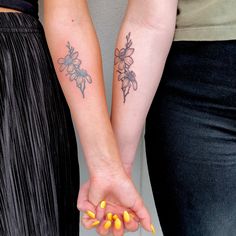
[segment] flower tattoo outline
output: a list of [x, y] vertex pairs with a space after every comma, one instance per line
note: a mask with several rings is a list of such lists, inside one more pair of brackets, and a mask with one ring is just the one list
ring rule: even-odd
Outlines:
[[92, 84], [92, 79], [91, 77], [86, 70], [81, 68], [81, 64], [82, 62], [79, 58], [79, 52], [74, 49], [68, 41], [66, 47], [68, 48], [68, 52], [66, 56], [63, 58], [59, 58], [57, 61], [60, 66], [59, 67], [59, 71], [61, 72], [65, 71], [67, 72], [66, 75], [67, 76], [69, 77], [70, 81], [76, 81], [76, 85], [80, 90], [83, 96], [84, 99], [85, 97], [85, 96], [84, 92], [86, 88], [86, 83]]
[[131, 37], [131, 33], [130, 31], [126, 37], [126, 41], [125, 47], [119, 50], [117, 47], [115, 50], [115, 57], [114, 64], [117, 65], [117, 72], [119, 73], [118, 77], [118, 81], [121, 81], [122, 83], [121, 87], [124, 99], [123, 102], [124, 103], [126, 102], [126, 98], [127, 96], [130, 92], [131, 86], [135, 92], [138, 88], [138, 84], [136, 79], [136, 75], [134, 71], [130, 70], [130, 68], [134, 62], [133, 58], [131, 57], [134, 53], [135, 49], [131, 47], [133, 43], [130, 37]]

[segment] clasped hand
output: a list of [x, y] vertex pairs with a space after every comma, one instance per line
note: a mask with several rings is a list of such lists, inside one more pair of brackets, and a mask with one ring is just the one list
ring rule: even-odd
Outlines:
[[137, 230], [140, 225], [146, 230], [155, 234], [154, 226], [152, 225], [150, 216], [143, 202], [143, 201], [130, 178], [126, 175], [112, 176], [106, 175], [106, 177], [101, 177], [90, 179], [81, 187], [78, 198], [77, 206], [80, 211], [85, 213], [82, 218], [82, 223], [85, 228], [88, 229], [96, 228], [98, 235], [107, 235], [122, 236], [127, 231], [133, 232]]

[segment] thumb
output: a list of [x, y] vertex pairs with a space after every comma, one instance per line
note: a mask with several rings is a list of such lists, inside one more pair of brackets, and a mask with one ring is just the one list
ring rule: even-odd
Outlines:
[[106, 194], [106, 190], [102, 185], [101, 183], [93, 182], [92, 182], [89, 188], [89, 202], [91, 202], [95, 207], [96, 205], [96, 216], [98, 220], [101, 220], [105, 216], [106, 204], [105, 198]]
[[96, 209], [96, 213], [97, 219], [101, 220], [102, 219], [104, 218], [106, 210], [106, 201], [105, 200], [101, 201], [97, 206]]
[[88, 194], [88, 201], [92, 203], [94, 206], [98, 206], [101, 202], [105, 200], [105, 198], [104, 200], [106, 193], [105, 195], [105, 191], [103, 187], [102, 186], [92, 182], [89, 187]]
[[[96, 209], [94, 205], [88, 201], [88, 195], [90, 183], [89, 181], [85, 183], [80, 189], [77, 201], [77, 207], [80, 211], [88, 213], [87, 212], [89, 211], [93, 213], [95, 217], [95, 215]], [[93, 215], [91, 214], [90, 214], [91, 216]]]
[[152, 224], [150, 215], [143, 202], [141, 199], [138, 199], [135, 203], [133, 207], [131, 208], [140, 220], [140, 222], [144, 229], [150, 232], [153, 232], [154, 234], [154, 229]]

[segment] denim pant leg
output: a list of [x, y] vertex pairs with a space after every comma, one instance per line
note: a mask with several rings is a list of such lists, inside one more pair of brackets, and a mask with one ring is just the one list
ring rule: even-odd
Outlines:
[[224, 42], [177, 42], [173, 44], [166, 65], [163, 77], [147, 118], [145, 140], [150, 177], [157, 209], [164, 236], [236, 236], [236, 230], [236, 41], [226, 41]]

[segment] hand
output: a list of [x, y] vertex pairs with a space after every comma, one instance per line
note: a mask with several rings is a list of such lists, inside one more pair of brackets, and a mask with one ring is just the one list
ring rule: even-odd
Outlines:
[[[99, 235], [106, 236], [108, 235], [121, 236], [123, 235], [125, 230], [131, 231], [132, 232], [136, 231], [139, 227], [139, 219], [135, 216], [133, 212], [129, 211], [125, 211], [126, 209], [120, 206], [113, 204], [109, 202], [102, 201], [97, 207], [97, 210], [95, 215], [92, 211], [88, 211], [84, 214], [82, 219], [82, 223], [86, 229], [96, 228]], [[99, 219], [97, 211], [104, 212], [105, 212], [105, 217], [99, 220], [97, 219], [98, 217]], [[114, 213], [116, 214], [111, 214]]]
[[[85, 212], [89, 210], [96, 213], [96, 218], [100, 221], [99, 223], [105, 219], [105, 214], [106, 212], [111, 210], [119, 215], [122, 215], [125, 208], [134, 213], [144, 228], [148, 231], [152, 232], [150, 216], [144, 205], [142, 200], [140, 196], [134, 186], [131, 180], [125, 173], [121, 174], [112, 175], [108, 175], [101, 177], [101, 175], [97, 178], [90, 179], [86, 184], [81, 187], [78, 199], [78, 203], [77, 205], [80, 210]], [[99, 204], [104, 198], [107, 202], [107, 208], [105, 213], [106, 210], [94, 206], [99, 206]], [[124, 235], [117, 232], [113, 231], [114, 235]], [[131, 227], [127, 227], [131, 230], [135, 228], [134, 225]], [[120, 230], [123, 234], [123, 224]]]

